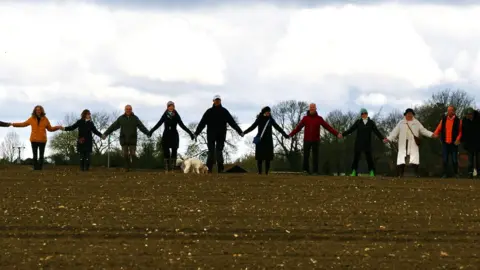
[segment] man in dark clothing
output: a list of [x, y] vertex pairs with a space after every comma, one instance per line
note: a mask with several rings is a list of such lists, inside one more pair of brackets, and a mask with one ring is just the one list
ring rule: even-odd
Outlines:
[[368, 112], [366, 109], [362, 108], [360, 112], [362, 117], [356, 121], [348, 130], [341, 134], [345, 137], [357, 130], [357, 134], [355, 142], [355, 146], [354, 159], [352, 165], [352, 171], [351, 176], [357, 176], [358, 165], [362, 151], [363, 153], [364, 151], [367, 162], [370, 176], [375, 176], [375, 168], [372, 154], [371, 137], [372, 131], [382, 142], [385, 138], [378, 129], [374, 121], [368, 117]]
[[452, 157], [453, 169], [456, 178], [458, 175], [458, 146], [460, 142], [462, 135], [462, 122], [460, 118], [456, 117], [455, 110], [454, 106], [449, 106], [447, 110], [447, 115], [443, 116], [438, 126], [434, 133], [436, 135], [440, 135], [442, 143], [443, 170], [444, 168], [443, 178], [447, 178], [448, 165], [448, 161], [450, 156]]
[[469, 177], [473, 179], [474, 168], [477, 172], [477, 178], [480, 178], [479, 174], [480, 172], [480, 112], [471, 108], [467, 108], [465, 112], [465, 116], [462, 121], [462, 134], [461, 141], [463, 144], [465, 149], [468, 153], [468, 169]]
[[242, 131], [228, 110], [222, 106], [220, 96], [216, 95], [213, 99], [213, 106], [206, 111], [203, 116], [198, 125], [194, 134], [197, 138], [206, 126], [207, 128], [207, 143], [208, 151], [207, 166], [211, 174], [214, 162], [214, 158], [216, 155], [217, 169], [220, 174], [224, 171], [224, 164], [223, 153], [227, 132], [227, 122], [242, 138], [244, 135]]
[[133, 114], [132, 107], [128, 104], [125, 108], [125, 113], [116, 120], [105, 132], [102, 137], [104, 139], [109, 135], [120, 128], [120, 135], [119, 137], [125, 161], [126, 170], [129, 171], [131, 167], [135, 167], [136, 159], [137, 132], [138, 128], [141, 132], [150, 137], [149, 131], [143, 124], [137, 116]]
[[0, 121], [0, 127], [7, 127], [11, 126], [11, 123], [8, 123]]
[[289, 137], [292, 137], [299, 132], [305, 127], [304, 136], [304, 152], [303, 169], [306, 174], [310, 174], [309, 167], [309, 160], [310, 152], [312, 152], [313, 160], [313, 173], [318, 175], [318, 165], [320, 137], [320, 129], [322, 126], [335, 136], [342, 139], [342, 135], [339, 133], [325, 121], [322, 117], [318, 115], [316, 105], [312, 103], [309, 107], [309, 111], [307, 113], [296, 127], [289, 135]]

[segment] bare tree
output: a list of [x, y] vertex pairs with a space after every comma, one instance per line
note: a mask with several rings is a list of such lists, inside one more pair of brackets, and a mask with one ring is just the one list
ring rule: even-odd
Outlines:
[[[272, 107], [272, 114], [279, 126], [287, 133], [294, 129], [308, 110], [308, 103], [304, 101], [289, 100], [287, 101], [283, 101]], [[287, 140], [280, 134], [274, 130], [273, 134], [274, 138], [275, 148], [280, 155], [287, 159], [293, 169], [299, 169], [300, 163], [301, 151], [303, 147], [302, 140], [303, 131], [298, 134], [289, 140]]]
[[9, 162], [14, 162], [16, 153], [18, 153], [16, 147], [23, 147], [23, 144], [20, 143], [20, 139], [19, 135], [15, 132], [11, 131], [6, 134], [6, 135], [3, 141], [0, 145], [0, 151], [2, 158], [7, 160]]
[[[104, 111], [101, 111], [92, 113], [92, 120], [99, 131], [103, 133], [112, 124], [116, 121], [118, 117], [122, 113], [117, 111], [112, 113], [108, 113]], [[93, 152], [96, 154], [102, 154], [107, 150], [108, 146], [108, 140], [104, 140], [94, 135], [93, 146]], [[117, 144], [119, 139], [118, 136], [110, 136], [110, 144]]]
[[[56, 132], [50, 140], [49, 147], [55, 154], [60, 155], [67, 159], [73, 156], [76, 152], [77, 139], [78, 135], [78, 130], [70, 132]], [[64, 118], [59, 124], [65, 127], [72, 125], [76, 122], [78, 118], [75, 113], [68, 113]]]
[[[206, 129], [197, 137], [197, 142], [193, 142], [188, 145], [185, 155], [188, 157], [196, 157], [200, 159], [205, 162], [207, 158], [208, 154], [208, 147]], [[233, 162], [233, 155], [238, 151], [238, 147], [236, 143], [240, 140], [240, 137], [235, 130], [233, 130], [228, 124], [227, 129], [227, 134], [225, 143], [224, 154], [224, 159], [226, 163]], [[187, 125], [188, 128], [193, 131], [197, 129], [198, 123], [194, 122]], [[233, 116], [235, 122], [239, 123], [237, 117]]]

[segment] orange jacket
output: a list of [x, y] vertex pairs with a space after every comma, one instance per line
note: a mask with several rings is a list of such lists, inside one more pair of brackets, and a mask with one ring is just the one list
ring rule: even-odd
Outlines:
[[[455, 142], [456, 141], [460, 141], [462, 134], [462, 120], [460, 120], [459, 125], [459, 129], [458, 134], [456, 139], [455, 137], [455, 141], [452, 138], [452, 133], [454, 121], [456, 116], [452, 117], [446, 117], [447, 120], [445, 126], [445, 142], [449, 144]], [[443, 120], [441, 120], [434, 133], [439, 136], [442, 131], [442, 125]]]
[[31, 130], [30, 141], [33, 142], [46, 143], [47, 141], [47, 137], [46, 130], [47, 130], [51, 132], [58, 130], [59, 128], [52, 127], [47, 117], [44, 116], [40, 118], [39, 122], [36, 116], [32, 116], [24, 122], [22, 123], [13, 123], [12, 125], [15, 127], [24, 127], [31, 126]]

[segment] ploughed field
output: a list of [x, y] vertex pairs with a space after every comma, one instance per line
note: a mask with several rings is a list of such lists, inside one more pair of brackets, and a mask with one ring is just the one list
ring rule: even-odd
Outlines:
[[125, 173], [120, 171], [97, 170], [87, 173], [76, 172], [76, 168], [53, 168], [36, 173], [26, 167], [0, 168], [0, 269], [264, 269], [477, 269], [480, 265], [480, 181], [462, 180], [368, 178], [364, 177], [321, 177], [290, 175], [259, 176], [252, 174], [233, 174], [200, 176], [141, 171]]

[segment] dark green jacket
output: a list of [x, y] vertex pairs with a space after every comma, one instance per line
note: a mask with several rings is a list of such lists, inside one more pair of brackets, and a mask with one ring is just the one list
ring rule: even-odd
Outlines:
[[117, 119], [107, 130], [107, 131], [103, 134], [107, 136], [120, 128], [120, 134], [119, 138], [121, 146], [128, 145], [137, 145], [137, 128], [145, 134], [148, 135], [149, 131], [143, 124], [137, 116], [133, 114], [131, 116], [127, 116], [124, 114]]

